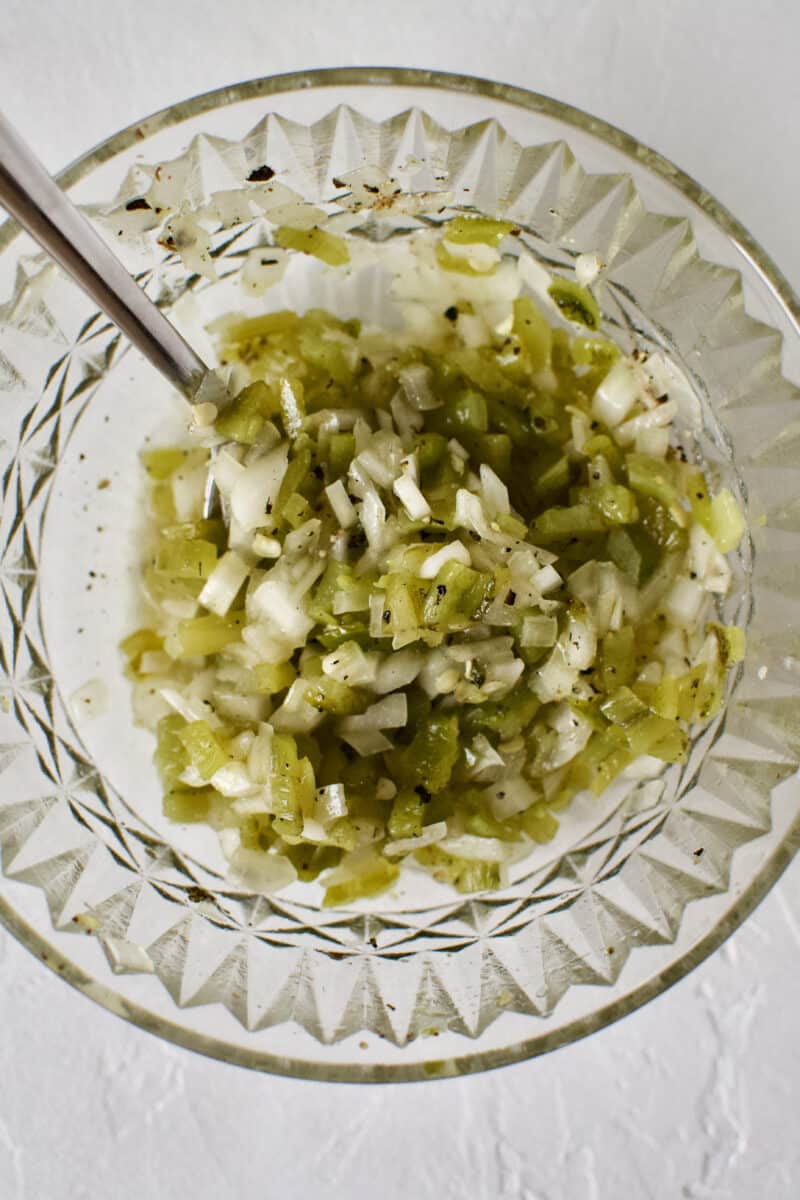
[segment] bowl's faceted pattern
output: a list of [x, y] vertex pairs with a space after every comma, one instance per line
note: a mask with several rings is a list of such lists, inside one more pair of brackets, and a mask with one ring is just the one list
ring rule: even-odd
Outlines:
[[[770, 831], [772, 789], [795, 771], [800, 748], [796, 681], [798, 503], [796, 497], [798, 391], [780, 375], [780, 334], [746, 315], [738, 273], [700, 258], [688, 219], [648, 212], [628, 175], [587, 175], [564, 142], [522, 147], [494, 119], [450, 132], [416, 108], [379, 124], [341, 105], [311, 127], [270, 113], [238, 141], [200, 135], [168, 167], [196, 209], [266, 164], [305, 199], [334, 212], [348, 174], [370, 163], [409, 193], [441, 193], [441, 204], [513, 218], [543, 262], [569, 273], [579, 252], [598, 252], [604, 264], [595, 290], [610, 332], [668, 352], [705, 406], [705, 428], [697, 443], [712, 470], [736, 490], [747, 507], [753, 540], [743, 551], [727, 616], [749, 621], [749, 657], [731, 691], [723, 720], [699, 739], [687, 769], [666, 775], [662, 789], [631, 787], [614, 814], [565, 853], [503, 891], [405, 911], [339, 912], [285, 900], [237, 895], [217, 876], [161, 840], [136, 813], [136, 797], [117, 795], [87, 754], [55, 677], [41, 624], [40, 568], [43, 532], [64, 446], [122, 348], [119, 335], [57, 271], [38, 258], [20, 259], [13, 296], [0, 308], [0, 433], [3, 437], [0, 581], [0, 841], [4, 874], [44, 890], [54, 927], [96, 935], [114, 973], [154, 973], [180, 1007], [220, 1004], [251, 1034], [291, 1022], [327, 1045], [366, 1031], [399, 1047], [438, 1030], [475, 1040], [505, 1013], [522, 1014], [533, 1026], [578, 985], [614, 985], [631, 954], [675, 941], [688, 904], [728, 890], [732, 859], [740, 847]], [[165, 305], [202, 282], [159, 245], [147, 221], [122, 246], [128, 265]], [[219, 277], [239, 268], [244, 251], [263, 238], [265, 224], [256, 217], [212, 233], [210, 255]], [[137, 162], [113, 200], [88, 209], [100, 228], [113, 237], [116, 212], [151, 186], [154, 167]], [[366, 214], [358, 234], [376, 239], [431, 218], [398, 210]]]

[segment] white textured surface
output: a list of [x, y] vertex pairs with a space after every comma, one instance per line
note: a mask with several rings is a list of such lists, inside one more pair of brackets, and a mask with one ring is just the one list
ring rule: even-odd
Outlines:
[[[531, 1063], [459, 1081], [363, 1089], [265, 1078], [193, 1056], [127, 1026], [62, 985], [6, 935], [0, 935], [0, 1200], [130, 1200], [186, 1194], [194, 1200], [361, 1198], [440, 1200], [796, 1200], [800, 1190], [797, 1096], [800, 1083], [800, 864], [795, 863], [757, 912], [722, 951], [658, 1001], [593, 1038]], [[0, 103], [54, 170], [109, 133], [154, 109], [192, 93], [250, 76], [311, 66], [376, 63], [436, 67], [485, 75], [543, 91], [610, 119], [674, 159], [732, 208], [800, 288], [800, 238], [797, 234], [800, 7], [791, 0], [514, 0], [332, 1], [82, 0], [4, 0]]]

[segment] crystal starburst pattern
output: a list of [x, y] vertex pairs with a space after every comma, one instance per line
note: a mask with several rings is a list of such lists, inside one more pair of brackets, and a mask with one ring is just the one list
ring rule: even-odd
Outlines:
[[[180, 179], [191, 207], [200, 210], [268, 164], [276, 179], [331, 214], [347, 175], [369, 164], [408, 193], [434, 195], [445, 205], [509, 218], [521, 225], [529, 245], [551, 266], [569, 273], [579, 253], [595, 252], [604, 263], [595, 289], [609, 330], [662, 348], [684, 371], [707, 416], [700, 448], [713, 473], [734, 487], [747, 509], [752, 538], [742, 555], [729, 619], [749, 620], [748, 659], [731, 689], [723, 719], [696, 743], [690, 764], [657, 794], [633, 787], [604, 821], [505, 890], [395, 911], [330, 911], [296, 899], [243, 895], [139, 816], [136, 795], [122, 793], [94, 760], [62, 690], [44, 617], [43, 551], [67, 448], [98, 396], [125, 365], [120, 336], [58, 272], [38, 257], [20, 258], [13, 293], [0, 310], [0, 387], [3, 437], [0, 581], [0, 844], [4, 875], [43, 891], [55, 931], [91, 932], [105, 951], [108, 975], [153, 975], [181, 1009], [221, 1005], [257, 1045], [269, 1030], [290, 1024], [307, 1040], [332, 1046], [365, 1034], [397, 1048], [444, 1031], [463, 1042], [462, 1054], [495, 1023], [515, 1017], [523, 1039], [576, 988], [614, 989], [631, 956], [675, 943], [687, 910], [727, 891], [735, 855], [771, 830], [773, 790], [795, 772], [800, 745], [794, 646], [798, 643], [798, 592], [794, 562], [800, 547], [800, 507], [796, 499], [799, 393], [781, 374], [780, 334], [747, 314], [739, 274], [700, 257], [689, 219], [648, 211], [628, 175], [585, 172], [565, 142], [523, 147], [493, 119], [450, 132], [416, 108], [379, 123], [343, 106], [309, 127], [270, 113], [238, 140], [199, 135], [164, 169]], [[125, 260], [154, 297], [166, 305], [205, 283], [155, 238], [155, 221], [143, 219], [122, 238]], [[264, 221], [253, 215], [211, 231], [209, 243], [215, 274], [223, 279], [264, 236]], [[136, 162], [113, 200], [86, 209], [105, 236], [116, 236], [115, 217], [129, 204], [153, 187], [154, 166]], [[376, 239], [423, 218], [399, 213], [362, 215], [358, 235]]]

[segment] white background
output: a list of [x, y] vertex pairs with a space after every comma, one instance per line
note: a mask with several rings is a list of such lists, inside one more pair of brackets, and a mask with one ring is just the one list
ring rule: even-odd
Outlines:
[[[606, 1031], [540, 1060], [461, 1081], [379, 1087], [312, 1084], [259, 1076], [159, 1043], [75, 994], [0, 932], [0, 1200], [251, 1200], [363, 1200], [666, 1200], [795, 1200], [800, 1194], [798, 1099], [800, 1084], [800, 864], [795, 865], [725, 949], [660, 999]], [[701, 181], [739, 217], [800, 289], [800, 125], [800, 8], [795, 0], [566, 0], [341, 0], [3, 0], [0, 40], [0, 105], [54, 171], [112, 132], [155, 109], [200, 91], [249, 77], [316, 66], [375, 64], [430, 67], [479, 74], [538, 90], [592, 111], [660, 150]]]

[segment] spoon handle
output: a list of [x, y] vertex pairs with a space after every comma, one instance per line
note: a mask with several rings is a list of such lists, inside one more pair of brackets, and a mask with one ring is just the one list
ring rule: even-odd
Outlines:
[[17, 132], [0, 113], [0, 203], [18, 222], [83, 289], [163, 375], [183, 394], [191, 397], [207, 372], [207, 367], [178, 332], [136, 283], [111, 250], [59, 187]]

